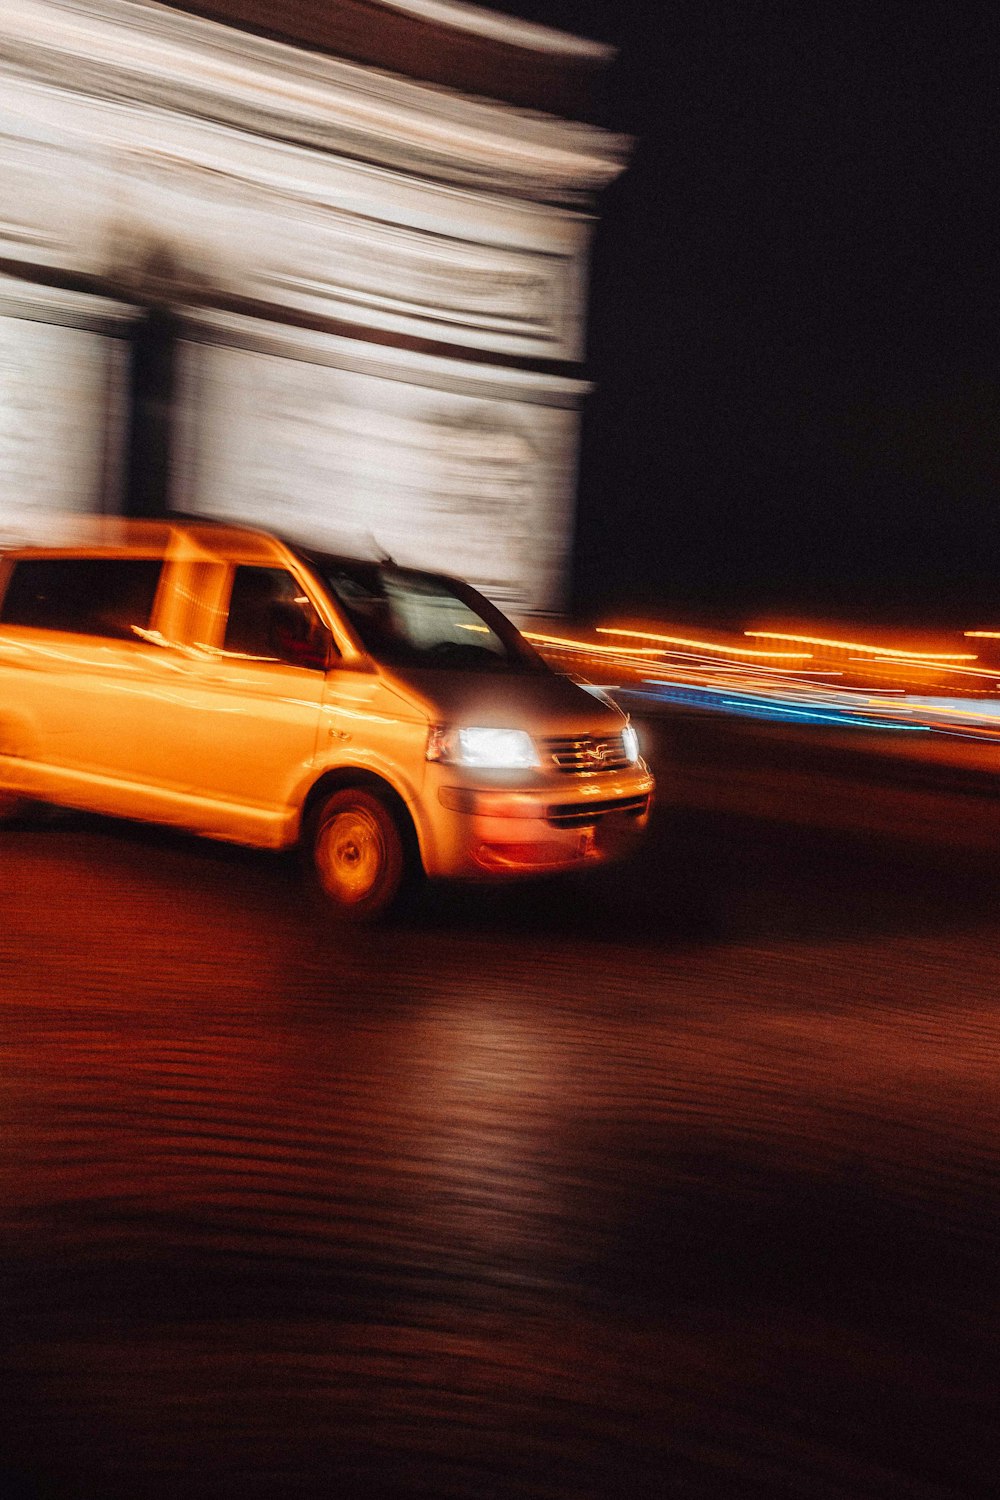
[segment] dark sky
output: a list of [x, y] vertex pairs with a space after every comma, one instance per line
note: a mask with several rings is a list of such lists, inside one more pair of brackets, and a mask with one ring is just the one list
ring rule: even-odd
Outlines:
[[491, 7], [617, 43], [622, 50], [610, 77], [608, 123], [638, 136], [631, 168], [604, 197], [594, 255], [589, 362], [599, 387], [585, 418], [575, 593], [581, 613], [635, 603], [676, 618], [732, 618], [790, 611], [855, 620], [1000, 626], [1000, 372], [998, 368], [997, 129], [1000, 107], [990, 79], [998, 26], [985, 7], [840, 1], [833, 5], [725, 0], [506, 0]]

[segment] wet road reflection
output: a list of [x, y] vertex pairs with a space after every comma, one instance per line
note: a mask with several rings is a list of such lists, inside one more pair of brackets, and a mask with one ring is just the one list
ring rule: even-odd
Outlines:
[[303, 908], [291, 863], [73, 816], [5, 833], [1, 885], [0, 1266], [4, 1283], [3, 1495], [505, 1497], [991, 1494], [980, 1459], [997, 1432], [997, 873], [982, 852], [894, 842], [853, 829], [809, 831], [734, 813], [665, 807], [642, 865], [597, 887], [435, 897], [403, 927], [381, 934], [332, 933]]

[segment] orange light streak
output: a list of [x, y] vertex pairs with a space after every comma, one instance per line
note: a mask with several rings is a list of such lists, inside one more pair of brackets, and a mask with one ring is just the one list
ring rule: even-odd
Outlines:
[[988, 721], [997, 717], [987, 711], [982, 711], [978, 713], [970, 706], [959, 707], [940, 704], [936, 704], [932, 706], [916, 705], [901, 705], [897, 703], [887, 703], [877, 699], [867, 699], [869, 706], [901, 708], [908, 712], [916, 712], [919, 708], [925, 717], [950, 714], [964, 719]]
[[602, 645], [598, 643], [546, 635], [534, 632], [524, 631], [525, 637], [533, 642], [591, 653], [597, 653], [618, 656], [661, 656], [665, 653], [657, 648], [616, 647]]
[[868, 654], [904, 661], [973, 661], [979, 659], [975, 653], [935, 653], [874, 646], [866, 644], [778, 632], [755, 630], [747, 630], [743, 632], [747, 637], [789, 641], [837, 649], [862, 651]]
[[665, 643], [684, 646], [711, 653], [731, 654], [743, 657], [797, 659], [804, 660], [812, 658], [812, 652], [776, 651], [748, 648], [743, 648], [710, 642], [646, 632], [610, 627], [596, 627], [596, 633], [622, 635], [636, 638], [660, 641]]
[[[943, 673], [968, 675], [996, 680], [996, 666], [991, 669], [970, 667], [958, 665], [949, 665], [945, 663], [920, 661], [904, 657], [895, 659], [894, 665], [920, 670], [931, 671], [936, 670]], [[973, 660], [979, 659], [973, 656]], [[864, 659], [855, 659], [859, 661]]]

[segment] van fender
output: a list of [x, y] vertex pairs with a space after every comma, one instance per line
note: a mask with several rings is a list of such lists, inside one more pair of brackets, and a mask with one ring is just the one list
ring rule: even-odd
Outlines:
[[6, 711], [0, 715], [0, 821], [17, 814], [23, 797], [38, 794], [38, 734], [29, 721]]
[[430, 836], [416, 789], [408, 780], [400, 775], [397, 768], [375, 756], [366, 756], [350, 761], [339, 759], [310, 767], [309, 775], [297, 789], [295, 799], [296, 816], [292, 832], [292, 843], [300, 839], [310, 811], [318, 798], [341, 787], [366, 786], [375, 791], [384, 788], [408, 816], [416, 842], [416, 851], [425, 869]]
[[39, 741], [37, 729], [30, 720], [4, 709], [0, 714], [0, 764], [7, 762], [37, 762], [39, 751]]

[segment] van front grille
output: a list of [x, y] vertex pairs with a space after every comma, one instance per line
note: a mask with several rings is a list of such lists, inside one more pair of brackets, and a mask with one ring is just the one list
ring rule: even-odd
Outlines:
[[582, 804], [551, 804], [547, 809], [547, 820], [551, 826], [567, 828], [592, 824], [610, 814], [624, 814], [634, 817], [639, 817], [646, 813], [649, 803], [649, 794], [619, 798]]
[[546, 753], [559, 771], [569, 774], [578, 773], [596, 773], [626, 769], [630, 764], [624, 748], [621, 733], [602, 736], [586, 735], [570, 738], [547, 738], [542, 742]]

